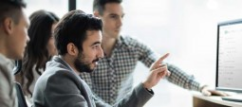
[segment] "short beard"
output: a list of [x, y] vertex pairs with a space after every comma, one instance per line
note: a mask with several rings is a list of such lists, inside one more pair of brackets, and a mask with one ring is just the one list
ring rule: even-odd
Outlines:
[[79, 53], [77, 58], [75, 59], [74, 64], [74, 65], [78, 72], [82, 73], [83, 72], [91, 73], [93, 70], [94, 69], [91, 69], [89, 64], [84, 63], [83, 61], [85, 57], [83, 54]]

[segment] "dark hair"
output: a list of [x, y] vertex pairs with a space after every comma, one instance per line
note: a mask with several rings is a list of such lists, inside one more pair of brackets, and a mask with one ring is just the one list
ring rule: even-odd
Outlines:
[[[49, 39], [51, 38], [53, 34], [51, 30], [53, 24], [58, 22], [60, 20], [59, 19], [54, 13], [43, 10], [40, 10], [35, 12], [29, 17], [31, 24], [28, 30], [28, 33], [30, 40], [27, 44], [27, 46], [24, 54], [22, 70], [21, 74], [21, 83], [25, 91], [31, 95], [32, 95], [32, 93], [29, 89], [29, 88], [32, 83], [34, 79], [34, 77], [33, 72], [35, 71], [40, 75], [41, 75], [40, 69], [46, 70], [45, 69], [45, 65], [48, 60], [52, 57], [48, 52], [47, 47]], [[35, 66], [35, 70], [33, 71], [33, 69]], [[27, 80], [26, 82], [24, 81]]]
[[84, 13], [83, 11], [77, 10], [73, 10], [66, 14], [58, 23], [54, 32], [56, 46], [59, 55], [65, 55], [67, 52], [67, 44], [69, 43], [73, 43], [81, 52], [82, 50], [82, 45], [87, 36], [87, 34], [86, 34], [88, 30], [102, 30], [102, 23], [101, 19], [98, 18], [93, 16], [94, 15]]
[[105, 5], [109, 3], [122, 3], [122, 0], [94, 0], [93, 3], [93, 11], [97, 10], [99, 13], [100, 14], [102, 15], [105, 8]]
[[26, 4], [21, 0], [0, 0], [0, 24], [2, 24], [2, 23], [5, 19], [9, 17], [13, 19], [14, 23], [17, 24], [19, 23], [20, 17], [22, 15], [21, 8], [25, 8], [26, 6]]

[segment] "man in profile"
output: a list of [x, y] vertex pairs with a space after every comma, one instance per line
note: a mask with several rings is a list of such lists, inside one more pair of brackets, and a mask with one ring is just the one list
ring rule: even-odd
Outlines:
[[[46, 70], [40, 77], [37, 81], [34, 89], [33, 98], [34, 107], [109, 107], [111, 106], [101, 101], [94, 96], [91, 90], [84, 80], [78, 75], [84, 72], [91, 73], [98, 64], [99, 59], [103, 57], [103, 50], [101, 46], [102, 38], [102, 21], [98, 18], [91, 15], [78, 10], [73, 10], [65, 15], [58, 23], [54, 32], [56, 47], [58, 51], [58, 56], [53, 57], [51, 61], [47, 63]], [[116, 107], [142, 107], [153, 95], [152, 87], [156, 85], [160, 80], [162, 78], [169, 74], [169, 72], [166, 65], [162, 65], [161, 62], [169, 55], [167, 54], [159, 59], [151, 68], [150, 74], [146, 80], [138, 85], [132, 92], [125, 95], [125, 98], [113, 105]]]
[[29, 39], [27, 34], [27, 30], [29, 25], [29, 22], [24, 11], [25, 6], [26, 7], [25, 3], [21, 0], [1, 0], [0, 3], [0, 107], [17, 107], [17, 101], [16, 92], [14, 86], [14, 78], [12, 74], [11, 63], [10, 59], [11, 60], [17, 60], [22, 58], [24, 53], [24, 51], [26, 44]]

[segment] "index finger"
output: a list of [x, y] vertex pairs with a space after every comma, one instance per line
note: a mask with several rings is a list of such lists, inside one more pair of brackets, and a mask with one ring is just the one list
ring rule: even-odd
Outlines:
[[157, 63], [161, 63], [163, 60], [169, 56], [169, 53], [166, 53], [166, 54], [162, 56], [162, 57], [158, 59]]

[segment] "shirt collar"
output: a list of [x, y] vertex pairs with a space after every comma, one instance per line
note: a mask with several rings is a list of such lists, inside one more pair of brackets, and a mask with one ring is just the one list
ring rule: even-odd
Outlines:
[[1, 62], [3, 60], [4, 61], [8, 64], [11, 64], [11, 60], [6, 57], [2, 54], [0, 52], [0, 56]]
[[120, 48], [124, 46], [125, 47], [129, 47], [127, 40], [122, 36], [119, 36], [117, 40], [116, 45], [115, 47], [118, 48]]

